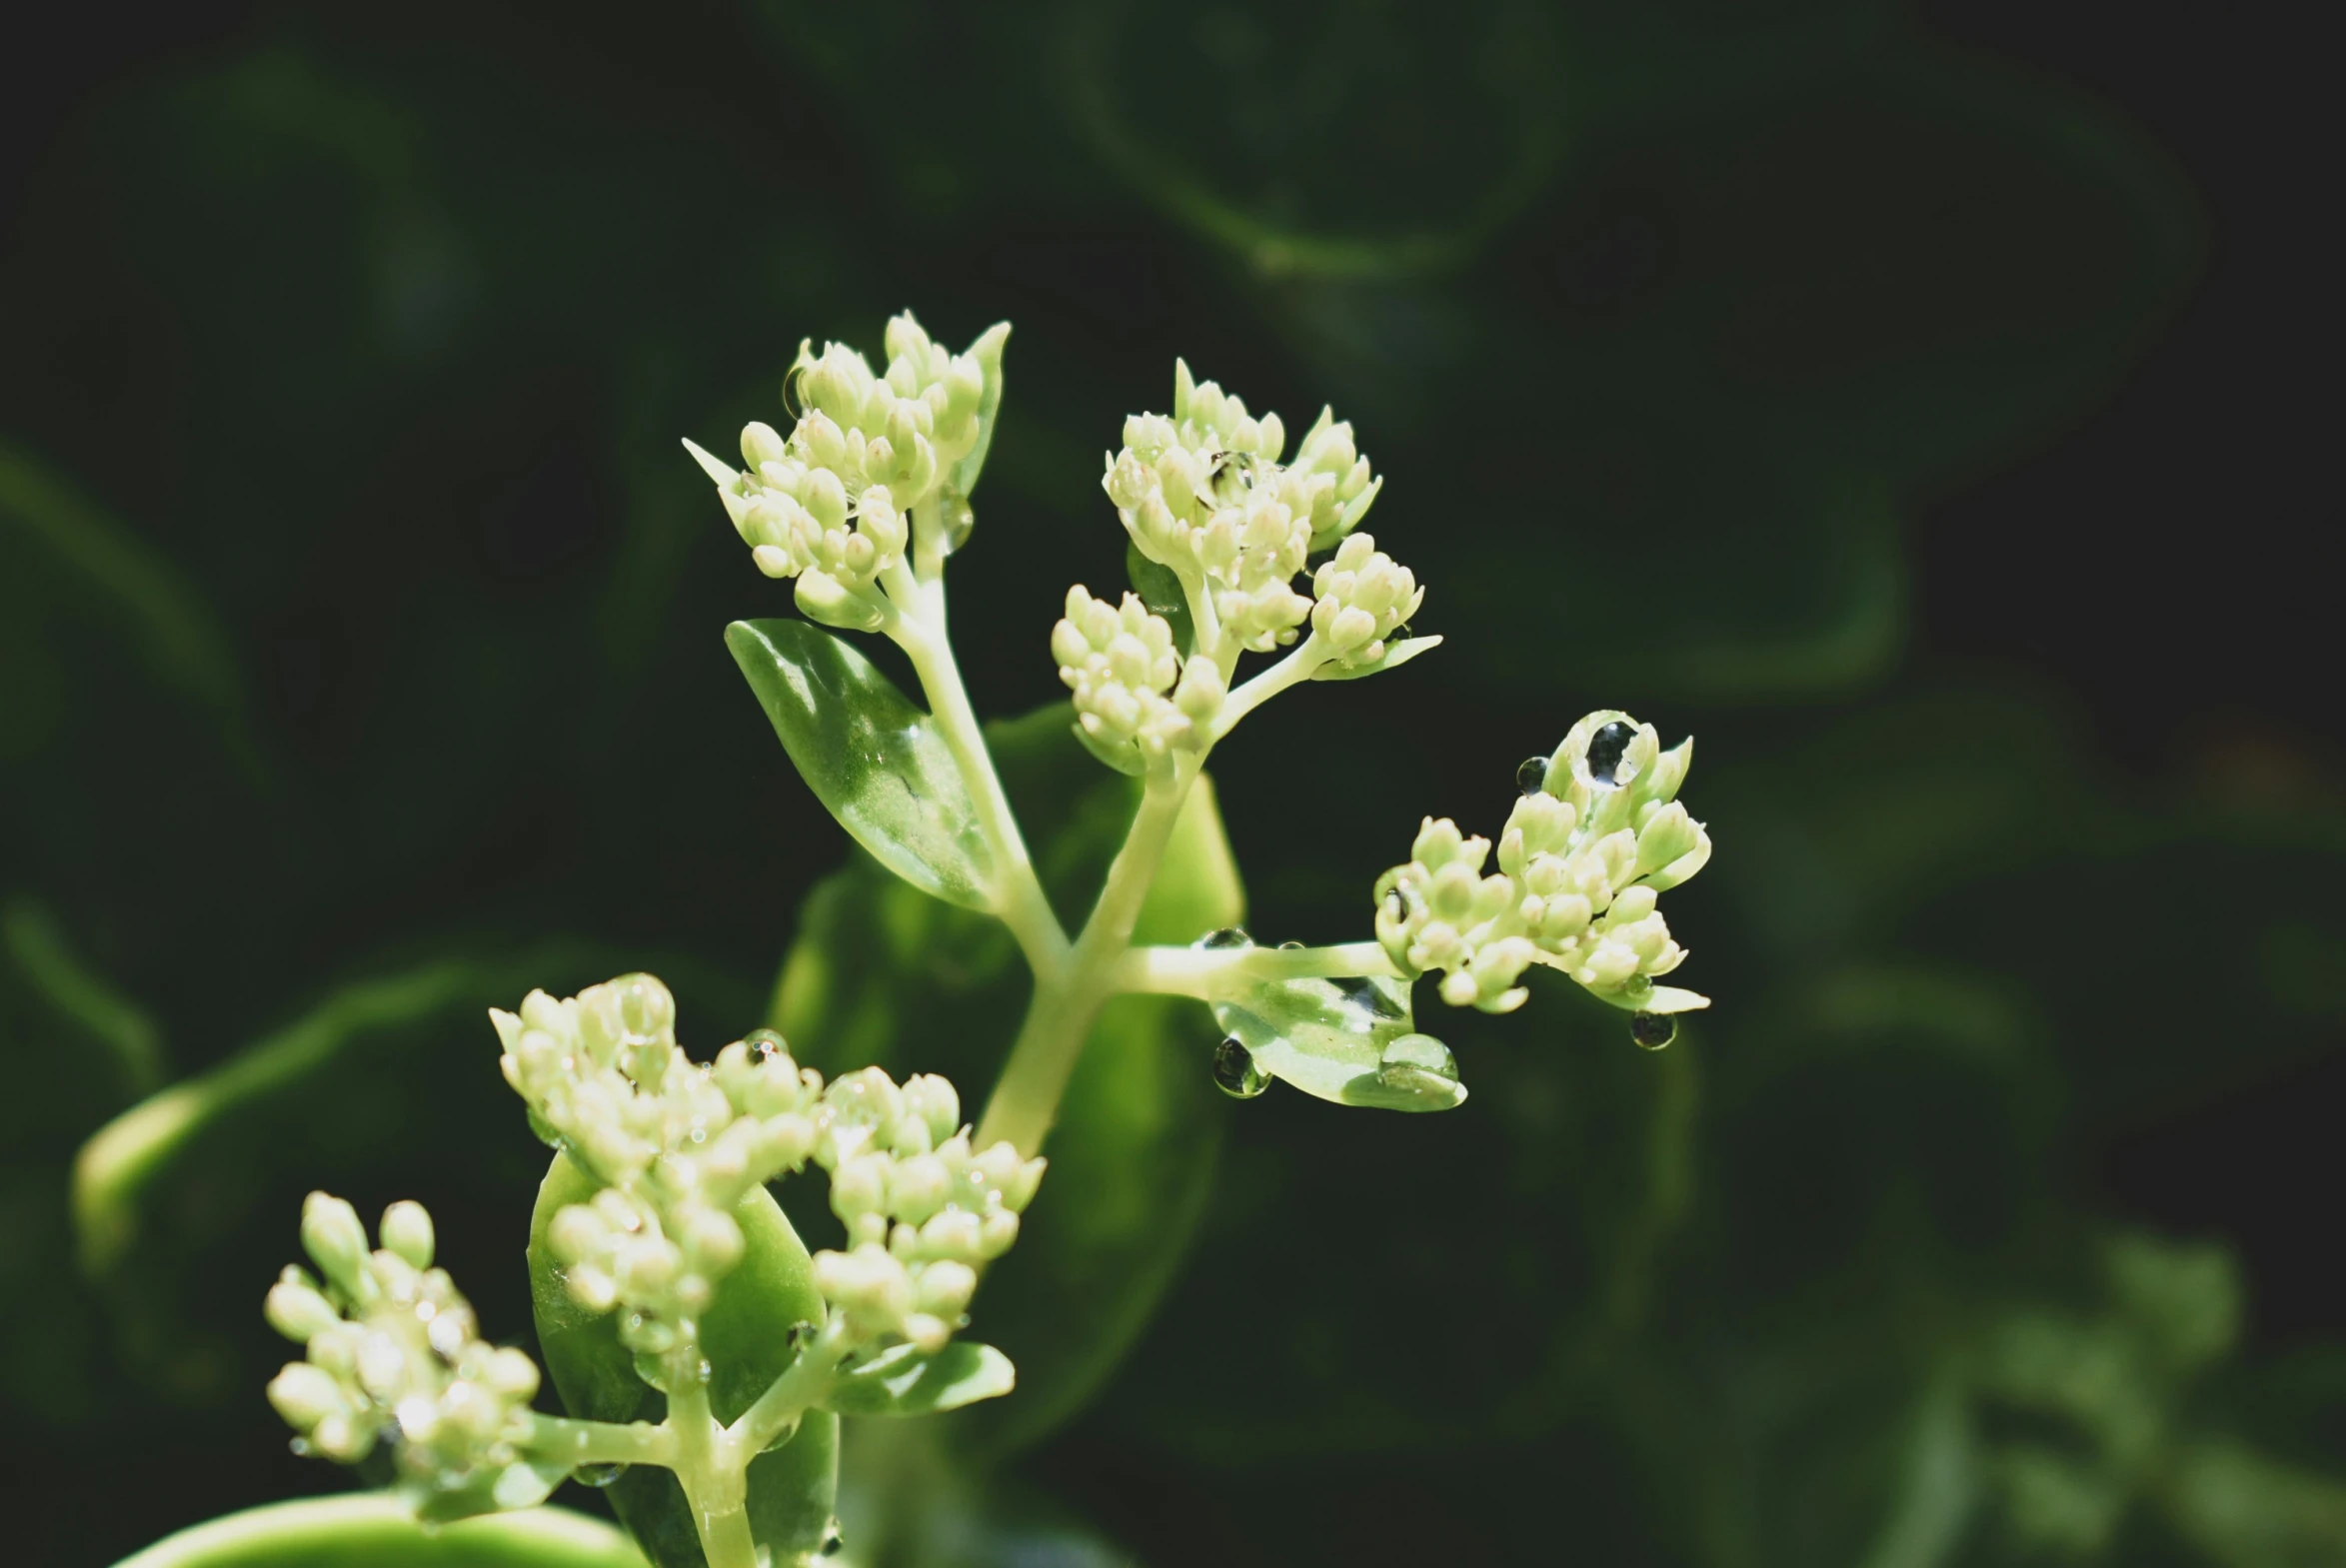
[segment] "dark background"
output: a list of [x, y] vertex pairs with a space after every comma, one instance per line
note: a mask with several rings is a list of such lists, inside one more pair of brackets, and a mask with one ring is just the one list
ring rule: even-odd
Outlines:
[[[258, 1391], [274, 1355], [254, 1311], [308, 1185], [433, 1201], [453, 1267], [493, 1327], [527, 1319], [513, 1252], [537, 1159], [475, 1039], [478, 1001], [650, 965], [677, 984], [693, 1042], [753, 1025], [805, 890], [843, 856], [719, 647], [724, 621], [783, 612], [675, 446], [766, 417], [799, 336], [877, 346], [881, 320], [908, 303], [949, 341], [1013, 319], [1007, 411], [955, 592], [966, 669], [985, 712], [1017, 714], [1057, 695], [1042, 643], [1067, 580], [1114, 586], [1123, 548], [1091, 469], [1127, 410], [1162, 405], [1173, 353], [1299, 428], [1329, 400], [1388, 479], [1370, 528], [1431, 586], [1421, 624], [1451, 644], [1407, 675], [1305, 693], [1216, 764], [1262, 936], [1358, 936], [1367, 885], [1426, 810], [1490, 831], [1515, 761], [1600, 703], [1703, 738], [1688, 797], [1720, 851], [1672, 917], [1718, 1010], [1657, 1059], [1553, 994], [1501, 1029], [1440, 1016], [1478, 1095], [1438, 1130], [1309, 1105], [1209, 1106], [1230, 1143], [1195, 1249], [1124, 1378], [1014, 1473], [1147, 1561], [2006, 1562], [2053, 1550], [1984, 1482], [1941, 1557], [1880, 1556], [1913, 1391], [1967, 1378], [1981, 1475], [2035, 1441], [2100, 1474], [2099, 1416], [1977, 1371], [2015, 1313], [2121, 1323], [2088, 1261], [2118, 1232], [2220, 1246], [2246, 1285], [2237, 1351], [2161, 1390], [2168, 1445], [2247, 1444], [2333, 1523], [2346, 1444], [2335, 1245], [2346, 998], [2328, 485], [2318, 60], [2301, 7], [2178, 16], [2066, 7], [1762, 6], [1213, 9], [1172, 26], [1133, 6], [953, 9], [77, 6], [0, 61], [0, 886], [10, 905], [3, 1271], [7, 1490], [42, 1562], [103, 1562], [187, 1521], [337, 1480], [291, 1459]], [[153, 1020], [170, 1077], [204, 1068], [364, 980], [462, 954], [462, 1004], [265, 1101], [166, 1177], [178, 1197], [116, 1277], [76, 1283], [63, 1197], [72, 1148], [144, 1084], [89, 1043], [25, 952], [37, 928]], [[1511, 1348], [1609, 1295], [1636, 1246], [1605, 1241], [1653, 1152], [1636, 1140], [1666, 1063], [1699, 1077], [1687, 1198], [1593, 1373], [1501, 1414]], [[2151, 1470], [2126, 1475], [2088, 1561], [2317, 1562], [2210, 1537]]]

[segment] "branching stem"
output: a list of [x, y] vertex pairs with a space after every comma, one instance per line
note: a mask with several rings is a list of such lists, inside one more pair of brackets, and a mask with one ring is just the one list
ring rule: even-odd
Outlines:
[[1111, 976], [1115, 991], [1180, 995], [1210, 1001], [1228, 999], [1257, 982], [1310, 977], [1403, 976], [1381, 945], [1372, 940], [1313, 947], [1277, 948], [1240, 947], [1223, 949], [1164, 946], [1134, 947], [1122, 954]]
[[901, 561], [882, 579], [899, 613], [882, 628], [905, 650], [921, 683], [934, 718], [978, 810], [995, 864], [997, 908], [1037, 974], [1059, 967], [1066, 958], [1070, 944], [1039, 882], [1021, 830], [986, 746], [983, 731], [968, 696], [948, 637], [943, 579], [922, 585]]
[[1097, 903], [1065, 963], [1046, 970], [1039, 966], [1029, 1012], [977, 1130], [977, 1143], [982, 1147], [1007, 1138], [1028, 1158], [1039, 1152], [1100, 1006], [1114, 990], [1113, 973], [1127, 951], [1137, 918], [1200, 763], [1184, 758], [1172, 772], [1149, 777], [1140, 810], [1111, 868]]

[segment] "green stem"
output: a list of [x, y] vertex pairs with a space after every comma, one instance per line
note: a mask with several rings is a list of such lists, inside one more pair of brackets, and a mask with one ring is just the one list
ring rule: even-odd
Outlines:
[[979, 1124], [976, 1141], [981, 1148], [1008, 1139], [1028, 1158], [1039, 1152], [1101, 1004], [1113, 991], [1113, 972], [1129, 946], [1134, 926], [1199, 765], [1193, 758], [1178, 763], [1172, 774], [1151, 776], [1137, 816], [1113, 864], [1091, 916], [1064, 963], [1037, 968], [1035, 989], [1026, 1019]]
[[884, 629], [905, 650], [922, 685], [933, 717], [980, 813], [980, 822], [996, 863], [998, 911], [1017, 939], [1031, 965], [1039, 974], [1060, 964], [1069, 952], [1069, 941], [1043, 891], [1014, 812], [995, 770], [982, 729], [966, 692], [947, 632], [943, 581], [923, 587], [900, 561], [883, 582], [901, 614]]
[[688, 1335], [666, 1362], [669, 1401], [668, 1426], [674, 1434], [677, 1453], [675, 1469], [690, 1508], [709, 1568], [761, 1568], [746, 1509], [746, 1462], [735, 1455], [711, 1409], [707, 1387], [700, 1374], [700, 1353], [697, 1341]]
[[523, 1446], [535, 1457], [569, 1465], [650, 1464], [673, 1468], [678, 1461], [678, 1445], [671, 1427], [640, 1422], [625, 1425], [537, 1414]]
[[820, 1335], [803, 1349], [784, 1373], [725, 1431], [726, 1446], [745, 1463], [768, 1448], [826, 1396], [838, 1367], [853, 1348], [842, 1313], [833, 1311]]
[[1253, 983], [1307, 977], [1403, 976], [1379, 942], [1370, 940], [1315, 947], [1275, 948], [1207, 948], [1157, 946], [1132, 947], [1120, 956], [1110, 978], [1114, 991], [1181, 995], [1209, 1001], [1227, 999]]
[[1317, 632], [1309, 634], [1284, 657], [1230, 692], [1214, 722], [1212, 734], [1216, 741], [1230, 733], [1242, 719], [1266, 701], [1311, 676], [1330, 657]]

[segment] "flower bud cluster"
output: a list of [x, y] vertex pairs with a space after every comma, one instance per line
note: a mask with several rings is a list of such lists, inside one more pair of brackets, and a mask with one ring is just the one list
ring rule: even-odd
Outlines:
[[1386, 639], [1418, 610], [1424, 597], [1411, 572], [1374, 547], [1373, 537], [1363, 533], [1344, 537], [1333, 557], [1318, 567], [1312, 583], [1316, 600], [1309, 619], [1312, 630], [1330, 649], [1340, 664], [1348, 668], [1371, 666], [1384, 659]]
[[1390, 868], [1376, 884], [1376, 935], [1390, 957], [1410, 974], [1441, 970], [1440, 995], [1449, 1003], [1506, 1012], [1525, 999], [1519, 975], [1534, 962], [1558, 969], [1618, 1006], [1638, 1007], [1651, 996], [1653, 979], [1674, 970], [1685, 958], [1657, 908], [1658, 894], [1696, 874], [1711, 853], [1708, 835], [1674, 798], [1690, 763], [1691, 741], [1663, 754], [1654, 730], [1603, 711], [1580, 721], [1550, 758], [1525, 765], [1524, 790], [1501, 833], [1497, 871], [1483, 875], [1489, 840], [1464, 836], [1450, 819], [1425, 819], [1406, 864]]
[[892, 319], [887, 330], [888, 368], [877, 376], [860, 353], [835, 342], [818, 355], [805, 343], [791, 374], [805, 409], [787, 439], [764, 422], [747, 425], [740, 441], [745, 468], [738, 471], [689, 442], [761, 571], [776, 579], [799, 578], [803, 605], [837, 624], [842, 597], [867, 592], [877, 576], [902, 558], [913, 526], [940, 530], [942, 550], [957, 546], [968, 525], [968, 503], [953, 483], [956, 468], [976, 450], [983, 432], [982, 413], [999, 399], [1002, 349], [1008, 327], [996, 327], [959, 356], [934, 343], [909, 312]]
[[1021, 1213], [1034, 1196], [1047, 1162], [1022, 1158], [1008, 1141], [974, 1151], [952, 1084], [937, 1076], [914, 1076], [899, 1086], [877, 1067], [836, 1078], [824, 1094], [825, 1122], [815, 1156], [832, 1172], [832, 1207], [848, 1229], [846, 1250], [823, 1250], [813, 1257], [817, 1288], [844, 1319], [850, 1340], [859, 1345], [902, 1338], [933, 1353], [963, 1324], [980, 1265], [1001, 1255], [1018, 1237]]
[[381, 1247], [369, 1250], [363, 1224], [349, 1203], [314, 1191], [305, 1202], [301, 1235], [319, 1275], [289, 1265], [268, 1295], [264, 1312], [274, 1329], [306, 1347], [304, 1360], [287, 1364], [268, 1386], [269, 1399], [309, 1449], [341, 1462], [357, 1462], [386, 1438], [395, 1444], [402, 1484], [425, 1492], [463, 1489], [516, 1463], [533, 1425], [530, 1403], [541, 1381], [537, 1365], [520, 1350], [495, 1347], [478, 1337], [474, 1313], [445, 1270], [432, 1266], [433, 1232], [428, 1213], [412, 1201], [393, 1204], [380, 1224]]
[[1140, 552], [1208, 593], [1221, 629], [1239, 648], [1260, 653], [1294, 642], [1315, 604], [1291, 586], [1313, 551], [1333, 546], [1364, 516], [1380, 483], [1353, 449], [1350, 429], [1324, 412], [1292, 465], [1279, 463], [1285, 433], [1274, 413], [1254, 419], [1239, 400], [1210, 383], [1194, 384], [1185, 364], [1178, 364], [1173, 415], [1139, 414], [1126, 421], [1123, 450], [1109, 459], [1103, 484]]
[[744, 1251], [745, 1238], [733, 1211], [751, 1189], [811, 1160], [831, 1173], [833, 1206], [849, 1226], [852, 1253], [817, 1256], [817, 1285], [859, 1342], [906, 1337], [934, 1349], [958, 1326], [977, 1278], [971, 1266], [1008, 1248], [1044, 1163], [1021, 1160], [1007, 1143], [973, 1156], [955, 1090], [944, 1078], [918, 1075], [899, 1087], [876, 1067], [831, 1081], [795, 1062], [771, 1030], [727, 1045], [710, 1064], [693, 1064], [674, 1040], [674, 1000], [657, 979], [641, 973], [598, 985], [564, 1001], [534, 991], [517, 1014], [493, 1010], [507, 1078], [530, 1102], [534, 1117], [604, 1188], [555, 1215], [548, 1237], [573, 1298], [592, 1311], [622, 1311], [621, 1338], [638, 1356], [655, 1362], [680, 1346]]
[[1226, 685], [1212, 659], [1198, 654], [1183, 664], [1174, 650], [1171, 625], [1128, 592], [1118, 607], [1093, 597], [1079, 584], [1068, 592], [1065, 616], [1054, 628], [1050, 645], [1063, 682], [1072, 690], [1079, 723], [1096, 749], [1130, 754], [1138, 769], [1163, 761], [1173, 749], [1199, 749], [1207, 739], [1206, 729], [1226, 698]]

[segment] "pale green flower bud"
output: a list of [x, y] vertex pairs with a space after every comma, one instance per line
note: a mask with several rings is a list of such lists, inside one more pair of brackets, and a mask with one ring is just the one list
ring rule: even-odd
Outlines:
[[929, 1130], [933, 1146], [951, 1137], [960, 1124], [961, 1110], [958, 1092], [949, 1080], [936, 1074], [919, 1074], [908, 1078], [902, 1086], [906, 1113], [923, 1118]]
[[865, 594], [853, 591], [828, 573], [810, 569], [799, 576], [794, 597], [798, 607], [810, 620], [842, 630], [877, 631], [886, 621], [886, 609]]
[[368, 1250], [364, 1227], [350, 1203], [315, 1190], [305, 1200], [301, 1225], [302, 1244], [324, 1276], [345, 1293], [362, 1299], [373, 1291], [361, 1272]]
[[[1118, 608], [1091, 597], [1081, 585], [1069, 590], [1065, 616], [1052, 631], [1052, 646], [1062, 681], [1073, 691], [1080, 733], [1094, 751], [1128, 772], [1137, 772], [1168, 757], [1173, 748], [1202, 746], [1204, 737], [1193, 721], [1191, 710], [1166, 698], [1182, 671], [1168, 621], [1149, 612], [1136, 595], [1127, 594]], [[1219, 708], [1218, 694], [1208, 707]], [[1204, 702], [1202, 692], [1190, 704]]]
[[742, 1255], [745, 1243], [741, 1228], [731, 1215], [717, 1208], [701, 1208], [689, 1217], [682, 1238], [682, 1250], [693, 1267], [706, 1273], [721, 1274], [733, 1268]]
[[1422, 603], [1423, 590], [1417, 586], [1411, 573], [1374, 548], [1372, 536], [1355, 534], [1343, 539], [1334, 557], [1319, 568], [1312, 583], [1317, 599], [1311, 614], [1311, 628], [1345, 665], [1371, 665], [1384, 658], [1386, 637], [1415, 614]]
[[421, 1204], [411, 1200], [402, 1200], [389, 1205], [382, 1218], [379, 1233], [383, 1247], [418, 1269], [431, 1267], [435, 1244], [434, 1225], [428, 1212]]
[[831, 1201], [835, 1212], [844, 1220], [852, 1222], [864, 1215], [882, 1211], [888, 1204], [891, 1161], [886, 1155], [864, 1154], [843, 1161], [832, 1172]]
[[306, 1433], [330, 1416], [349, 1416], [351, 1403], [339, 1382], [324, 1371], [303, 1361], [286, 1364], [266, 1388], [269, 1401], [289, 1426]]
[[300, 1268], [289, 1265], [269, 1292], [265, 1302], [264, 1313], [271, 1327], [289, 1339], [303, 1343], [334, 1329], [342, 1322], [341, 1315]]
[[958, 1320], [971, 1301], [978, 1281], [975, 1270], [966, 1264], [948, 1259], [927, 1264], [921, 1271], [916, 1290], [916, 1301], [920, 1310], [950, 1322]]
[[765, 465], [783, 463], [789, 454], [784, 439], [773, 427], [762, 422], [752, 422], [744, 428], [741, 440], [741, 447], [746, 467], [753, 471], [761, 470]]

